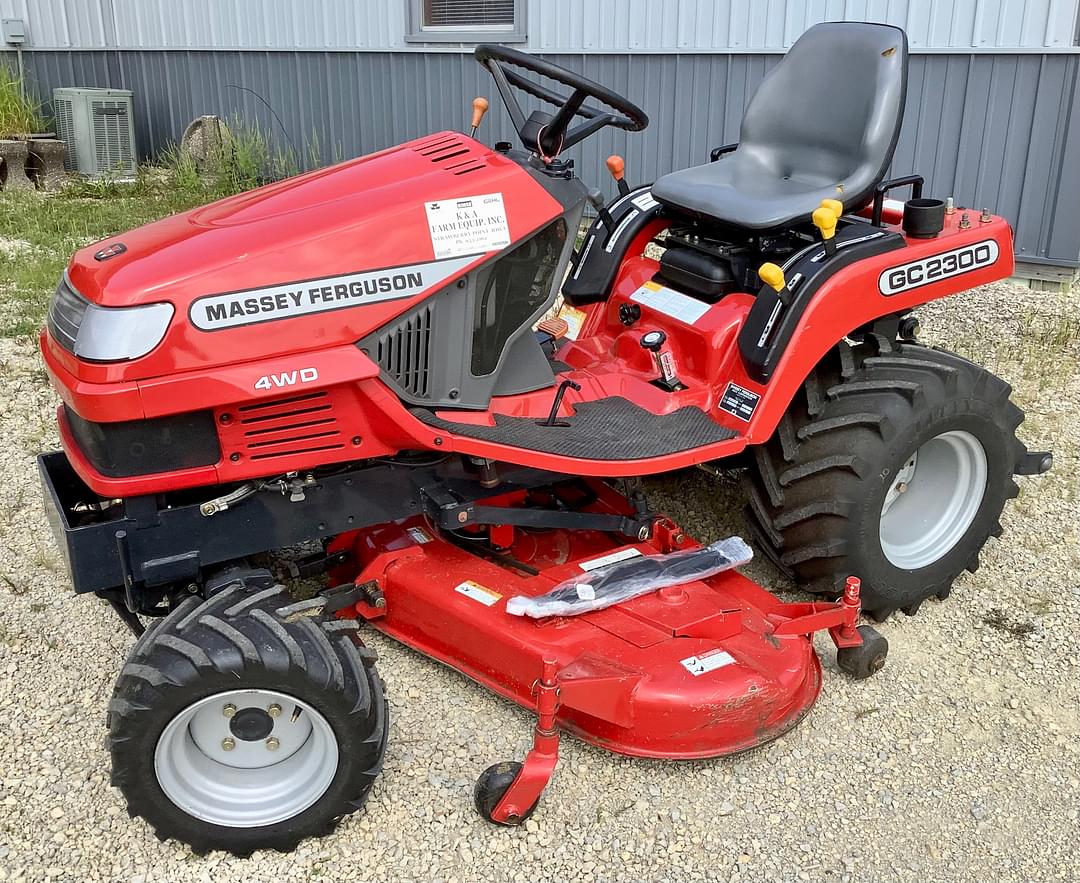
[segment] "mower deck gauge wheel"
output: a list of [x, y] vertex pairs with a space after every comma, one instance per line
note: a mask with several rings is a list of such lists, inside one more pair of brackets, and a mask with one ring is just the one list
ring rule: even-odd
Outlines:
[[530, 806], [527, 811], [511, 820], [499, 821], [493, 818], [494, 810], [512, 785], [522, 768], [522, 764], [518, 762], [499, 762], [487, 768], [478, 778], [474, 788], [474, 804], [479, 814], [489, 822], [512, 827], [524, 823], [535, 811], [538, 801]]
[[869, 678], [884, 666], [888, 652], [888, 640], [869, 625], [861, 625], [857, 629], [863, 640], [861, 646], [842, 648], [837, 653], [837, 666], [851, 677], [858, 680]]

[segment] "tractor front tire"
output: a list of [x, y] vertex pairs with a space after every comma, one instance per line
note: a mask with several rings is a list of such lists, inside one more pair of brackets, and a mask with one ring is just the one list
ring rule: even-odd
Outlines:
[[1010, 399], [1011, 386], [986, 370], [953, 353], [870, 334], [859, 344], [844, 343], [809, 376], [770, 441], [757, 448], [747, 479], [749, 529], [760, 547], [787, 575], [814, 592], [835, 597], [849, 574], [861, 578], [863, 610], [879, 622], [899, 609], [912, 616], [926, 598], [947, 598], [954, 581], [965, 569], [974, 572], [987, 539], [1001, 534], [999, 519], [1006, 501], [1019, 492], [1012, 475], [1027, 450], [1014, 434], [1025, 415]]
[[331, 833], [341, 818], [362, 806], [381, 767], [388, 730], [388, 709], [372, 653], [356, 640], [357, 622], [311, 614], [310, 605], [292, 605], [284, 586], [256, 589], [239, 579], [206, 599], [192, 597], [140, 636], [119, 676], [109, 708], [107, 743], [112, 756], [112, 782], [127, 799], [129, 815], [145, 817], [161, 840], [171, 837], [189, 844], [198, 855], [217, 848], [244, 857], [261, 848], [290, 851], [304, 838]]

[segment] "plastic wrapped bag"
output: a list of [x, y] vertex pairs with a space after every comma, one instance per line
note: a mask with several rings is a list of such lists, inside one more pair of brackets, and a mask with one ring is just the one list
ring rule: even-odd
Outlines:
[[534, 597], [516, 596], [508, 600], [506, 610], [508, 614], [537, 618], [574, 615], [605, 608], [626, 600], [663, 588], [702, 579], [744, 564], [751, 560], [753, 553], [749, 546], [739, 537], [730, 537], [705, 547], [662, 555], [633, 557], [569, 578], [544, 595]]

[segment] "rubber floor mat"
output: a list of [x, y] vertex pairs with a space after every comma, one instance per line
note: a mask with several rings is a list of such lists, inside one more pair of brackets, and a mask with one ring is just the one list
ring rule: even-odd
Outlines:
[[534, 451], [589, 460], [626, 460], [659, 457], [731, 439], [738, 433], [714, 423], [698, 406], [688, 406], [665, 415], [654, 414], [621, 397], [610, 398], [576, 404], [574, 416], [560, 419], [570, 426], [543, 426], [538, 419], [495, 415], [496, 426], [482, 426], [452, 422], [421, 408], [411, 409], [411, 413], [426, 424], [458, 435]]

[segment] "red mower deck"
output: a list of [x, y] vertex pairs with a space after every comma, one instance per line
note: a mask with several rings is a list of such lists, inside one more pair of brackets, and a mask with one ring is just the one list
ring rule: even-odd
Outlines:
[[[328, 549], [330, 555], [345, 551], [359, 568], [354, 584], [368, 590], [368, 597], [338, 616], [360, 615], [389, 636], [458, 670], [497, 693], [538, 714], [537, 745], [524, 768], [532, 800], [513, 798], [519, 815], [537, 800], [556, 757], [555, 726], [608, 751], [639, 757], [686, 759], [715, 757], [739, 752], [773, 740], [798, 723], [816, 701], [821, 687], [821, 667], [808, 635], [830, 628], [839, 647], [859, 646], [857, 585], [844, 603], [786, 604], [734, 570], [640, 596], [605, 609], [577, 615], [535, 619], [507, 614], [506, 603], [513, 595], [540, 596], [565, 579], [635, 555], [655, 555], [699, 546], [669, 519], [660, 519], [650, 540], [622, 545], [600, 532], [559, 530], [528, 532], [504, 526], [464, 535], [465, 546], [499, 535], [505, 554], [487, 561], [441, 536], [426, 517], [419, 516], [339, 536]], [[599, 499], [588, 511], [630, 513], [626, 500], [599, 481], [588, 483]], [[521, 505], [524, 493], [499, 501], [506, 506]], [[353, 570], [339, 567], [331, 576], [340, 580]], [[530, 765], [547, 773], [530, 777]]]

